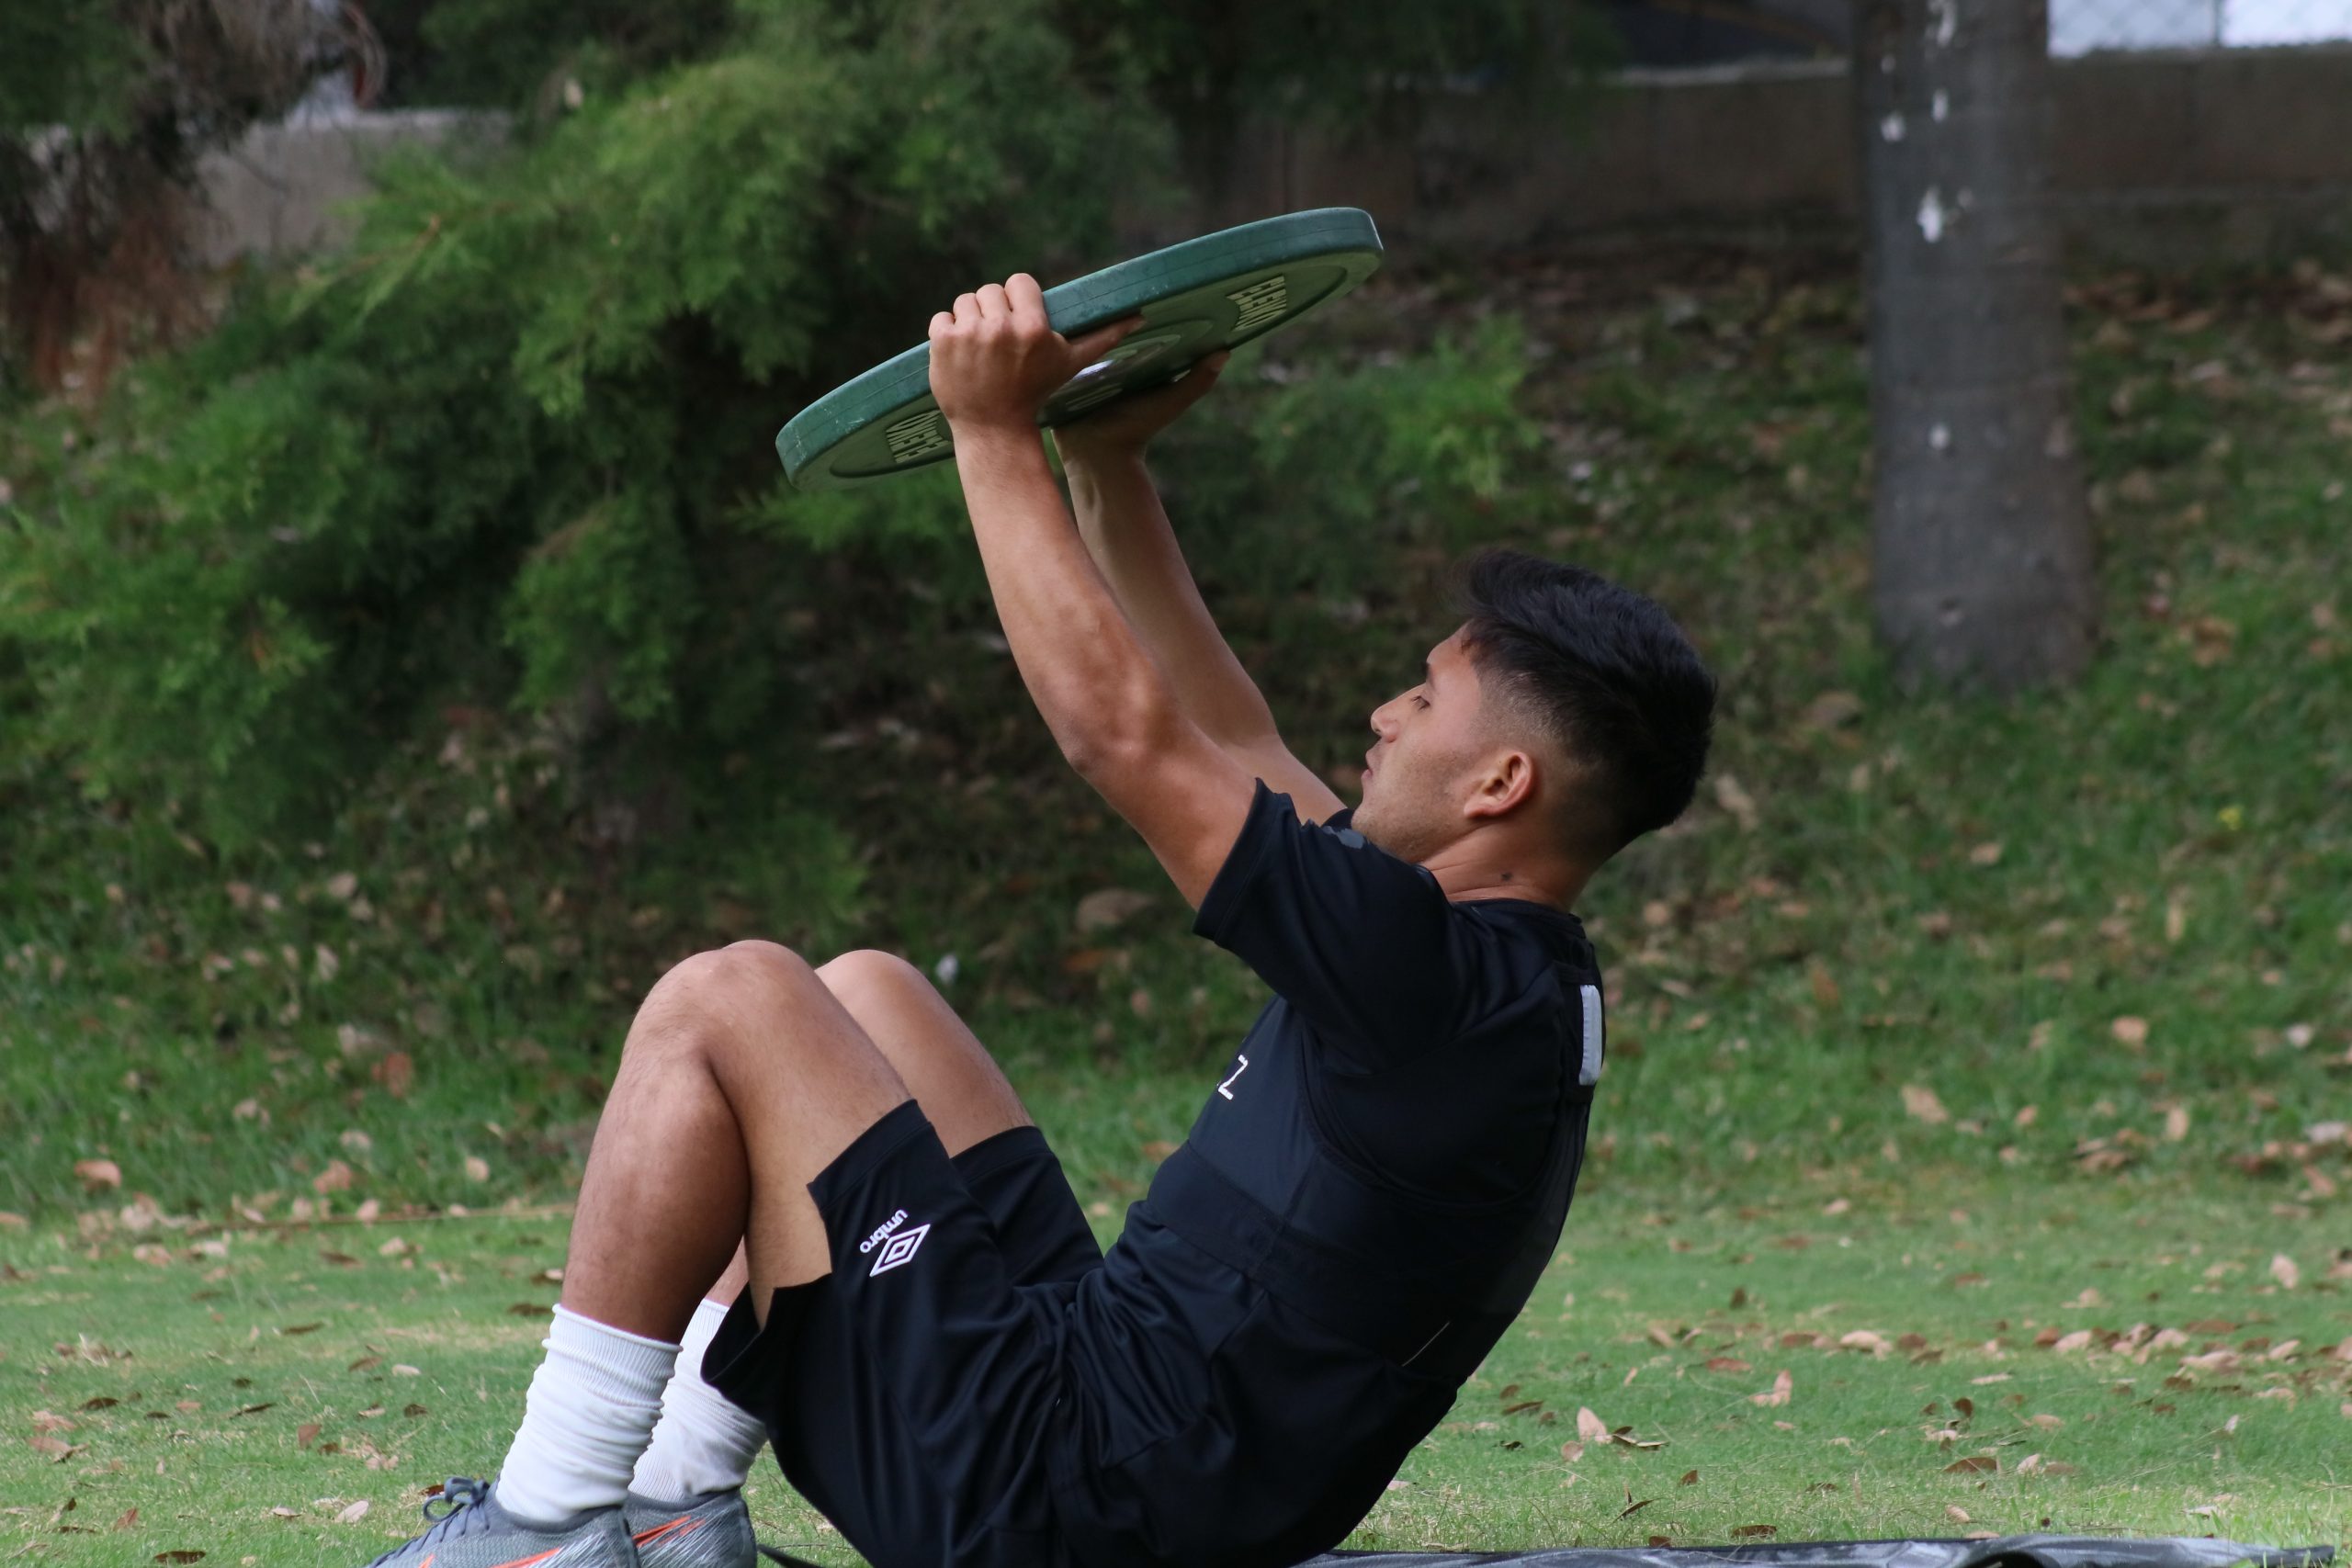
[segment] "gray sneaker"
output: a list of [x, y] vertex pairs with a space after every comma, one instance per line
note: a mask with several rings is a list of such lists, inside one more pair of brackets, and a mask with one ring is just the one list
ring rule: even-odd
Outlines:
[[374, 1559], [368, 1568], [509, 1568], [527, 1562], [537, 1568], [636, 1568], [639, 1562], [619, 1507], [591, 1510], [547, 1524], [525, 1522], [509, 1514], [496, 1499], [491, 1483], [468, 1478], [451, 1478], [423, 1507], [425, 1517], [434, 1522], [424, 1534]]
[[739, 1489], [703, 1494], [674, 1502], [663, 1502], [630, 1493], [623, 1507], [627, 1528], [644, 1568], [757, 1568], [759, 1558], [752, 1526]]

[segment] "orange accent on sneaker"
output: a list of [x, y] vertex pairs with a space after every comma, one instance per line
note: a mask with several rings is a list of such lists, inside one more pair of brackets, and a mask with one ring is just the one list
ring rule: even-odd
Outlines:
[[512, 1560], [504, 1563], [494, 1565], [494, 1568], [528, 1568], [556, 1556], [564, 1549], [558, 1547], [524, 1558]]
[[686, 1516], [679, 1516], [662, 1525], [633, 1536], [633, 1544], [642, 1547], [669, 1536], [684, 1534], [700, 1528], [708, 1521]]

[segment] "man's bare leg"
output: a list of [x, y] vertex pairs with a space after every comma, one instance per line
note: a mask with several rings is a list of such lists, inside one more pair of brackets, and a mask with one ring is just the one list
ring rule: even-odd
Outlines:
[[[855, 950], [817, 966], [814, 972], [910, 1089], [951, 1157], [998, 1133], [1035, 1123], [992, 1055], [921, 971], [902, 958], [876, 950]], [[746, 1250], [739, 1245], [728, 1267], [703, 1294], [709, 1301], [730, 1305], [751, 1279]]]
[[[890, 1063], [914, 1095], [952, 1156], [1008, 1129], [1033, 1124], [1011, 1086], [981, 1043], [922, 974], [901, 958], [876, 951], [856, 951], [818, 966], [814, 972]], [[668, 1504], [662, 1517], [692, 1510], [702, 1498], [740, 1489], [766, 1441], [763, 1424], [719, 1394], [701, 1375], [702, 1359], [750, 1278], [746, 1250], [739, 1246], [726, 1271], [710, 1286], [684, 1332], [676, 1369], [662, 1396], [662, 1416], [630, 1482], [634, 1495]]]
[[[637, 1562], [626, 1492], [674, 1372], [678, 1336], [741, 1244], [755, 1300], [827, 1273], [831, 1251], [807, 1185], [862, 1133], [912, 1096], [908, 1084], [818, 973], [786, 948], [750, 942], [685, 961], [662, 978], [638, 1014], [592, 1150], [575, 1222], [563, 1292], [520, 1427], [494, 1489], [453, 1490], [451, 1511], [395, 1555], [401, 1568], [421, 1568], [458, 1550], [451, 1561], [506, 1561], [509, 1547], [536, 1562], [559, 1551], [612, 1568]], [[888, 965], [867, 954], [842, 967], [844, 987], [877, 979]], [[971, 1108], [1011, 1100], [1001, 1082], [948, 1117], [952, 1125], [971, 1126]], [[896, 1029], [907, 999], [886, 997], [873, 1010], [878, 1027]], [[748, 1558], [749, 1522], [731, 1495], [710, 1506], [729, 1509]], [[637, 1544], [646, 1547], [675, 1528], [645, 1529]]]
[[762, 1312], [773, 1291], [828, 1273], [831, 1251], [807, 1185], [863, 1132], [911, 1096], [908, 1086], [809, 964], [775, 943], [744, 942], [686, 960], [663, 976], [639, 1010], [594, 1142], [574, 1221], [561, 1300], [497, 1488], [500, 1504], [521, 1519], [572, 1517], [621, 1503], [660, 1415], [682, 1335], [705, 1292], [742, 1241], [755, 1304]]
[[907, 1083], [809, 964], [774, 943], [741, 942], [681, 963], [656, 986], [636, 1018], [593, 1145], [576, 1213], [562, 1300], [569, 1311], [652, 1339], [674, 1339], [710, 1283], [724, 1272], [741, 1237], [759, 1311], [772, 1291], [828, 1273], [831, 1251], [807, 1185], [864, 1131], [911, 1094]]

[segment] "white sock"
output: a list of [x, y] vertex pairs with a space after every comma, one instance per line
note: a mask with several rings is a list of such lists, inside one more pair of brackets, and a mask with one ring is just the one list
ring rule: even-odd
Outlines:
[[662, 1417], [643, 1455], [639, 1460], [630, 1489], [642, 1497], [675, 1502], [705, 1493], [739, 1489], [743, 1483], [767, 1436], [763, 1424], [711, 1387], [700, 1374], [701, 1359], [729, 1312], [728, 1303], [705, 1299], [697, 1308], [683, 1339], [675, 1371], [662, 1398]]
[[584, 1510], [621, 1504], [633, 1470], [661, 1412], [661, 1393], [675, 1364], [679, 1347], [612, 1327], [557, 1306], [543, 1348], [547, 1353], [529, 1387], [525, 1415], [496, 1482], [497, 1500], [511, 1513], [528, 1522], [553, 1523]]

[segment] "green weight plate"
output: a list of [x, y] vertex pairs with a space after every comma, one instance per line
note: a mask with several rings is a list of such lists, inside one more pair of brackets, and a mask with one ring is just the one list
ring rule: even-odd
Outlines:
[[[1201, 358], [1262, 335], [1357, 286], [1378, 266], [1383, 249], [1373, 220], [1357, 208], [1330, 208], [1278, 216], [1184, 242], [1045, 290], [1044, 300], [1055, 329], [1069, 336], [1139, 313], [1144, 322], [1102, 360], [1084, 369], [1044, 404], [1039, 423], [1048, 427], [1071, 421], [1131, 389], [1164, 385]], [[804, 491], [839, 488], [922, 468], [953, 455], [949, 429], [929, 390], [928, 344], [906, 351], [819, 399], [780, 429], [775, 443], [791, 483]]]

